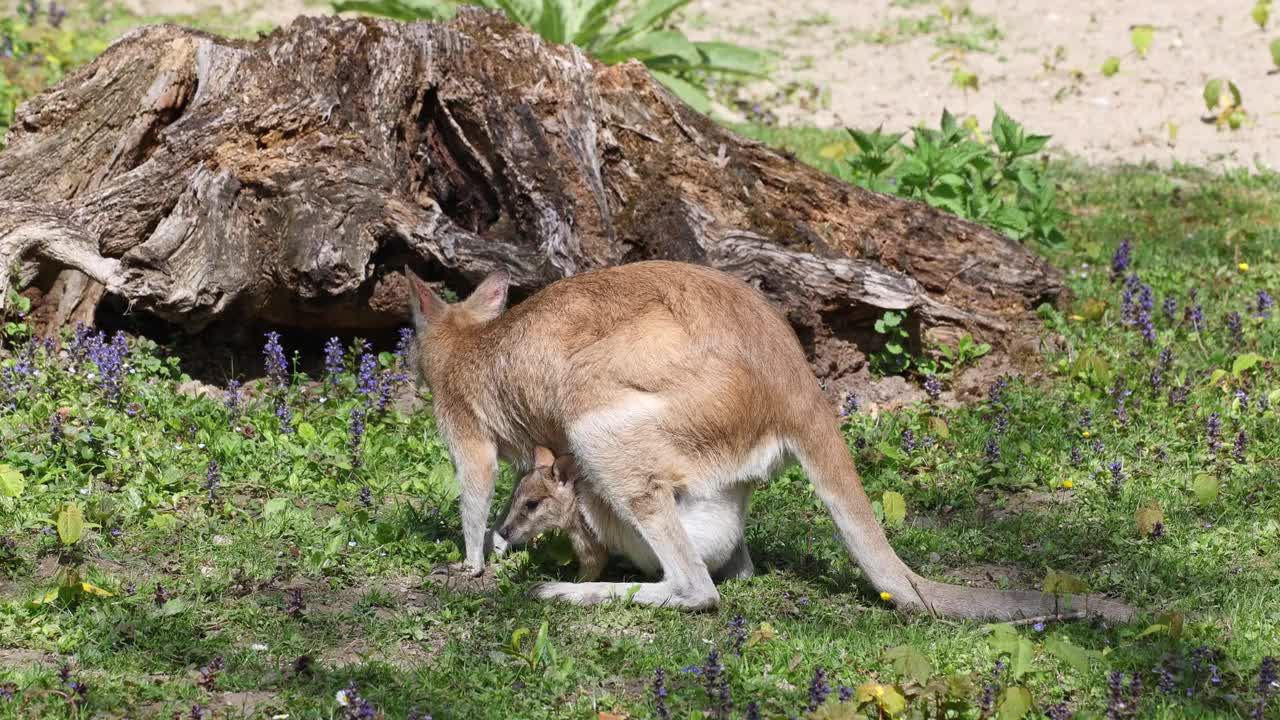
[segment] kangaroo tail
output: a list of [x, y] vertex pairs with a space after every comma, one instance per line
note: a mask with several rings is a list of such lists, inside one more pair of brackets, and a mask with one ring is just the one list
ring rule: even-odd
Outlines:
[[945, 584], [927, 580], [914, 573], [895, 553], [874, 515], [847, 448], [839, 434], [830, 423], [813, 422], [794, 448], [798, 459], [813, 483], [819, 497], [831, 513], [843, 543], [876, 591], [890, 594], [889, 601], [900, 608], [948, 618], [996, 621], [1012, 621], [1036, 618], [1100, 617], [1111, 621], [1127, 622], [1136, 618], [1138, 611], [1122, 603], [1093, 596], [1071, 596], [1069, 600], [1052, 594], [1027, 591], [1005, 591]]

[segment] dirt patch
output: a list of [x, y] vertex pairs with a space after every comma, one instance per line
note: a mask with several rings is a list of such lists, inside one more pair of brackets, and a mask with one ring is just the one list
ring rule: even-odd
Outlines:
[[971, 586], [998, 588], [1023, 588], [1032, 587], [1040, 580], [1025, 569], [1017, 566], [993, 564], [974, 564], [948, 570], [941, 574], [947, 580]]
[[0, 667], [13, 668], [35, 666], [58, 666], [63, 663], [74, 664], [74, 660], [62, 657], [50, 652], [21, 648], [0, 648]]
[[[1175, 160], [1200, 164], [1280, 164], [1280, 75], [1273, 74], [1267, 45], [1275, 35], [1276, 18], [1264, 33], [1249, 17], [1252, 0], [1219, 5], [1188, 0], [1168, 0], [1158, 3], [1116, 3], [1092, 0], [1072, 4], [1042, 0], [973, 0], [969, 2], [804, 0], [781, 4], [765, 0], [746, 0], [730, 4], [700, 0], [685, 9], [683, 26], [693, 39], [731, 41], [780, 53], [772, 79], [751, 85], [748, 98], [766, 102], [792, 83], [807, 90], [787, 97], [774, 111], [779, 123], [903, 131], [921, 122], [935, 128], [944, 106], [959, 117], [975, 115], [982, 127], [988, 127], [997, 102], [1033, 132], [1053, 135], [1049, 149], [1072, 153], [1094, 163], [1154, 161], [1166, 167]], [[1228, 77], [1238, 85], [1254, 125], [1234, 132], [1201, 122], [1204, 84], [1212, 77]], [[1137, 56], [1130, 41], [1131, 26], [1152, 25], [1154, 38], [1144, 59]], [[965, 89], [952, 82], [957, 69], [977, 76], [978, 89]], [[955, 10], [968, 5], [970, 15], [955, 14], [949, 25], [939, 11], [944, 5]], [[1101, 72], [1105, 60], [1119, 57], [1119, 72], [1108, 78]]]
[[262, 691], [236, 691], [232, 692], [220, 692], [213, 694], [210, 706], [216, 710], [231, 711], [246, 717], [256, 716], [257, 714], [270, 708], [284, 709], [284, 703], [275, 693]]
[[426, 582], [453, 591], [468, 594], [486, 595], [491, 594], [496, 590], [496, 577], [495, 566], [489, 562], [485, 567], [483, 574], [479, 576], [474, 576], [467, 570], [460, 566], [446, 565], [437, 566], [426, 578]]
[[403, 641], [390, 644], [375, 644], [366, 638], [357, 638], [340, 647], [325, 649], [317, 658], [325, 665], [336, 669], [355, 664], [360, 664], [371, 661], [381, 661], [403, 670], [411, 670], [429, 663], [440, 655], [447, 642], [447, 636], [442, 632], [432, 634], [425, 641], [418, 643]]

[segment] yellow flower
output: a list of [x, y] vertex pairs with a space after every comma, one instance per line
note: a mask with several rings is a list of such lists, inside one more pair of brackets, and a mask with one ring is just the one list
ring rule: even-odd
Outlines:
[[1082, 436], [1085, 438], [1089, 438], [1091, 433], [1087, 430], [1083, 430], [1085, 431], [1082, 431]]
[[1242, 272], [1247, 272], [1249, 268], [1248, 263], [1244, 262], [1238, 263], [1238, 269]]
[[888, 602], [892, 597], [891, 593], [886, 591], [887, 592], [881, 592], [880, 595], [881, 600]]
[[1072, 320], [1077, 321], [1083, 321], [1086, 319], [1082, 316], [1077, 314], [1074, 314], [1070, 316]]
[[1062, 483], [1063, 488], [1067, 489], [1071, 489], [1073, 486], [1073, 481], [1069, 479], [1065, 479]]

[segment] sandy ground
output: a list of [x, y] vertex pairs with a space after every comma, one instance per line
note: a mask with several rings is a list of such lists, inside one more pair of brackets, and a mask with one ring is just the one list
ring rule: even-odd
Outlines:
[[[959, 116], [974, 115], [987, 128], [997, 102], [1033, 132], [1052, 134], [1051, 146], [1097, 163], [1154, 161], [1280, 168], [1280, 74], [1274, 74], [1268, 44], [1280, 35], [1280, 4], [1264, 32], [1250, 16], [1255, 1], [1150, 0], [1143, 2], [1032, 0], [972, 0], [970, 17], [943, 28], [938, 8], [951, 3], [904, 0], [737, 0], [733, 3], [704, 0], [693, 4], [686, 26], [694, 38], [727, 40], [780, 51], [774, 85], [795, 81], [815, 83], [830, 102], [816, 111], [794, 104], [779, 113], [780, 122], [902, 130], [921, 122], [935, 127], [944, 107]], [[1226, 77], [1236, 82], [1253, 125], [1233, 131], [1202, 123], [1204, 84], [1212, 77]], [[1135, 55], [1129, 35], [1132, 25], [1153, 25], [1155, 37], [1144, 59]], [[949, 33], [959, 40], [981, 40], [986, 47], [947, 55], [938, 41]], [[965, 91], [951, 84], [956, 66], [978, 76], [979, 89]], [[1108, 79], [1101, 70], [1109, 55], [1120, 58], [1120, 71]], [[930, 16], [938, 17], [931, 32], [912, 31]], [[986, 40], [993, 25], [1000, 37]], [[1176, 126], [1176, 139], [1171, 139], [1169, 124]]]
[[[1280, 3], [1264, 31], [1249, 16], [1255, 0], [1206, 3], [1196, 0], [1152, 0], [1124, 3], [1095, 0], [1068, 3], [1057, 0], [974, 0], [968, 3], [927, 0], [694, 0], [680, 15], [680, 24], [694, 39], [721, 39], [777, 52], [771, 81], [749, 85], [745, 95], [765, 101], [781, 123], [905, 130], [918, 123], [935, 126], [944, 107], [988, 127], [997, 102], [1032, 132], [1052, 134], [1051, 150], [1070, 152], [1094, 163], [1154, 161], [1166, 166], [1175, 161], [1227, 167], [1280, 167], [1280, 74], [1274, 74], [1268, 44], [1280, 35]], [[133, 10], [148, 13], [198, 13], [215, 7], [257, 23], [285, 24], [297, 15], [329, 13], [329, 3], [318, 0], [124, 0]], [[1213, 76], [1233, 79], [1241, 90], [1250, 123], [1235, 131], [1202, 122], [1204, 83]], [[1130, 42], [1131, 25], [1153, 25], [1155, 37], [1145, 58], [1138, 58]], [[978, 90], [960, 88], [951, 83], [957, 67], [978, 77]], [[1107, 78], [1101, 65], [1110, 55], [1120, 58], [1120, 72]], [[776, 102], [778, 89], [798, 86], [807, 90]], [[951, 7], [954, 21], [948, 26], [939, 11]]]

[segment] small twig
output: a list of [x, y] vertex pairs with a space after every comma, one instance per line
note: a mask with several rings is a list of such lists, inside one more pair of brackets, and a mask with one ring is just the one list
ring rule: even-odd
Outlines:
[[1008, 621], [1012, 625], [1032, 625], [1041, 622], [1058, 620], [1059, 621], [1081, 619], [1087, 616], [1084, 611], [1076, 611], [1069, 613], [1061, 613], [1025, 618], [1020, 620]]
[[907, 579], [920, 600], [927, 610], [931, 617], [931, 618], [936, 620], [938, 616], [933, 606], [926, 597], [924, 593], [922, 593], [915, 580], [911, 575], [907, 575]]

